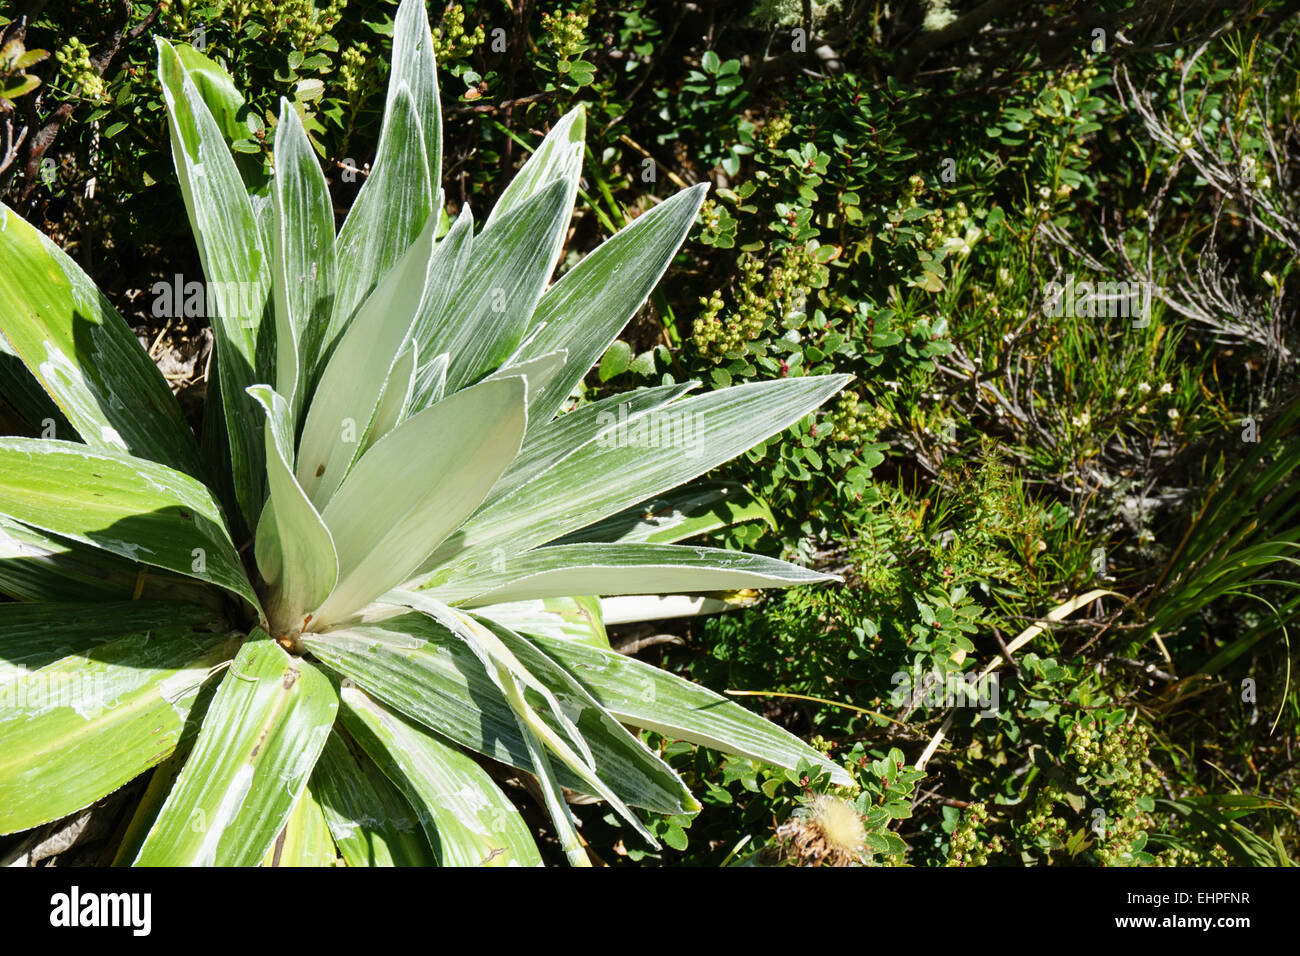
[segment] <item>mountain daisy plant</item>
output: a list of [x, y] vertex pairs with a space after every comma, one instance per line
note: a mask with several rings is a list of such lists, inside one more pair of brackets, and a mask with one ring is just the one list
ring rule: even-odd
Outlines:
[[0, 834], [20, 832], [78, 812], [149, 772], [117, 848], [117, 863], [143, 865], [540, 865], [536, 835], [504, 790], [539, 801], [569, 862], [588, 863], [570, 802], [599, 798], [652, 846], [645, 814], [692, 814], [700, 804], [637, 732], [650, 731], [789, 769], [814, 769], [848, 785], [846, 772], [785, 731], [700, 686], [610, 650], [604, 624], [722, 608], [750, 589], [819, 582], [827, 577], [776, 559], [679, 543], [744, 511], [724, 490], [680, 487], [805, 417], [845, 385], [844, 377], [796, 377], [691, 395], [692, 383], [646, 388], [565, 410], [572, 393], [651, 292], [694, 222], [705, 187], [687, 189], [651, 208], [554, 281], [580, 177], [585, 117], [577, 110], [558, 121], [477, 229], [468, 208], [446, 217], [440, 187], [441, 119], [432, 43], [423, 3], [404, 0], [397, 15], [382, 134], [371, 171], [337, 235], [326, 182], [298, 115], [282, 101], [269, 182], [247, 185], [222, 134], [243, 100], [222, 68], [191, 48], [157, 43], [176, 171], [203, 265], [215, 343], [200, 444], [162, 376], [113, 307], [69, 256], [12, 211], [0, 205], [0, 343], [49, 411], [28, 437], [0, 437], [0, 619]]

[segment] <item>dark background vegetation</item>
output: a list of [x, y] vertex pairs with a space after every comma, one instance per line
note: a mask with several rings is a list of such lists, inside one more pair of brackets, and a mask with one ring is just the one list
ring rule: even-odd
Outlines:
[[[642, 384], [698, 378], [706, 388], [800, 373], [851, 372], [856, 379], [837, 403], [712, 476], [743, 488], [759, 517], [714, 534], [712, 542], [782, 555], [842, 574], [844, 584], [770, 595], [734, 613], [615, 630], [637, 654], [715, 688], [761, 692], [739, 698], [852, 766], [873, 862], [925, 865], [1282, 865], [1296, 856], [1300, 705], [1289, 626], [1300, 608], [1294, 551], [1300, 528], [1295, 257], [1300, 253], [1300, 3], [1247, 0], [1073, 3], [988, 1], [512, 2], [433, 4], [446, 124], [445, 201], [484, 213], [550, 124], [578, 103], [588, 112], [586, 172], [568, 244], [571, 260], [681, 186], [709, 180], [712, 199], [659, 291], [587, 380], [584, 400]], [[227, 66], [249, 102], [225, 129], [246, 172], [269, 168], [278, 98], [296, 103], [324, 164], [341, 220], [375, 151], [395, 1], [0, 1], [0, 198], [67, 248], [130, 320], [189, 410], [200, 408], [209, 343], [203, 318], [155, 318], [153, 283], [201, 271], [173, 172], [151, 37], [190, 39]], [[607, 862], [715, 863], [796, 858], [775, 829], [826, 783], [655, 739], [706, 805], [698, 818], [654, 821], [668, 849], [649, 855], [596, 808], [582, 808], [585, 837]], [[1047, 284], [1128, 281], [1152, 290], [1150, 319], [1053, 314]], [[999, 683], [996, 713], [896, 692], [905, 673], [939, 684], [992, 667]], [[21, 430], [23, 397], [1, 387], [0, 423]], [[1058, 608], [1057, 619], [1012, 651], [1014, 638]]]

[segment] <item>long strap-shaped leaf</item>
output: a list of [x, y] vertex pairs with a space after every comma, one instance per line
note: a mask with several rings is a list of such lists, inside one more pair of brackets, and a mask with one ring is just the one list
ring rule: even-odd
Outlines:
[[130, 453], [199, 476], [198, 445], [164, 379], [116, 310], [74, 261], [21, 217], [0, 203], [0, 335], [45, 390], [89, 446]]
[[[53, 436], [78, 434], [62, 411], [27, 367], [0, 329], [0, 417], [0, 422], [7, 422], [10, 408], [22, 425], [20, 431], [31, 432], [53, 428]], [[0, 205], [0, 217], [7, 213]]]
[[568, 596], [489, 605], [476, 609], [476, 615], [488, 617], [513, 631], [523, 634], [541, 634], [563, 640], [589, 644], [600, 649], [609, 649], [610, 645], [602, 611], [601, 600], [595, 596]]
[[538, 475], [579, 450], [588, 442], [611, 432], [622, 423], [663, 406], [689, 392], [698, 383], [683, 383], [642, 389], [605, 398], [578, 408], [561, 416], [540, 429], [530, 429], [520, 452], [486, 499], [485, 505], [512, 494]]
[[337, 288], [320, 367], [357, 310], [420, 235], [433, 211], [435, 182], [431, 181], [424, 143], [424, 131], [408, 84], [403, 79], [390, 94], [376, 158], [370, 175], [360, 191], [337, 237]]
[[419, 359], [419, 350], [416, 342], [411, 341], [402, 351], [394, 363], [375, 413], [366, 441], [366, 449], [392, 430], [406, 415], [414, 388]]
[[88, 608], [60, 605], [0, 605], [0, 689], [0, 834], [26, 829], [65, 816], [98, 800], [164, 759], [177, 746], [204, 681], [233, 654], [237, 643], [214, 630], [218, 622], [174, 605], [146, 604], [136, 607], [109, 604]]
[[[87, 653], [100, 644], [134, 634], [144, 634], [160, 628], [173, 627], [196, 632], [225, 630], [221, 618], [208, 609], [149, 600], [112, 600], [103, 602], [69, 601], [57, 605], [52, 603], [0, 603], [0, 684], [23, 677], [73, 654]], [[111, 621], [112, 627], [105, 627], [105, 621]]]
[[573, 390], [618, 335], [657, 284], [693, 224], [707, 187], [703, 184], [679, 193], [635, 220], [588, 255], [545, 292], [532, 314], [530, 328], [541, 328], [520, 356], [522, 360], [563, 348], [569, 352], [564, 371], [530, 401], [530, 421], [534, 430], [549, 422]]
[[335, 720], [339, 696], [328, 678], [309, 662], [291, 657], [263, 632], [255, 629], [228, 670], [208, 710], [194, 750], [135, 861], [136, 865], [192, 865], [253, 866], [261, 862], [290, 816]]
[[[432, 331], [430, 346], [434, 353], [449, 352], [448, 391], [456, 391], [502, 365], [513, 353], [522, 340], [532, 314], [555, 264], [551, 236], [563, 232], [572, 211], [572, 197], [568, 182], [556, 180], [474, 238], [473, 264]], [[532, 358], [566, 347], [562, 344], [527, 357]]]
[[[531, 677], [535, 673], [548, 684], [578, 713], [582, 728], [575, 728], [580, 734], [583, 728], [590, 733], [599, 729], [615, 737], [626, 736], [627, 743], [634, 748], [645, 746], [632, 737], [565, 671], [524, 639], [491, 621], [475, 621], [478, 631], [490, 633], [503, 647], [491, 653], [499, 659], [508, 658]], [[656, 850], [659, 845], [653, 836], [600, 776], [592, 760], [583, 761], [556, 732], [545, 724], [524, 698], [522, 688], [512, 680], [500, 682], [513, 709], [528, 727], [565, 766], [612, 806]], [[456, 631], [465, 639], [474, 630], [462, 624]], [[688, 792], [686, 803], [695, 808], [699, 807]], [[574, 723], [566, 718], [565, 725]]]
[[553, 127], [499, 197], [485, 225], [489, 227], [520, 206], [557, 179], [564, 180], [576, 186], [581, 167], [586, 119], [584, 107], [579, 105], [566, 114]]
[[441, 866], [541, 866], [541, 856], [519, 811], [472, 758], [423, 729], [390, 712], [353, 685], [342, 689], [342, 720], [350, 733], [420, 812], [419, 817]]
[[119, 453], [95, 451], [74, 442], [4, 437], [0, 442], [0, 512], [25, 523], [136, 561], [164, 568], [220, 586], [258, 607], [257, 598], [226, 530], [220, 510], [207, 488], [191, 477], [160, 464]]
[[[412, 612], [369, 623], [337, 628], [322, 634], [303, 634], [303, 641], [316, 657], [356, 682], [371, 695], [458, 744], [506, 764], [532, 772], [533, 767], [512, 708], [473, 651], [460, 638], [424, 614]], [[631, 747], [626, 732], [613, 733], [601, 722], [584, 718], [576, 721], [594, 757], [598, 773], [624, 803], [662, 813], [676, 814], [692, 812], [698, 805], [669, 767], [633, 739]], [[554, 767], [559, 781], [564, 787], [595, 795], [588, 784], [562, 764]]]
[[324, 867], [334, 865], [338, 858], [338, 852], [321, 806], [312, 789], [309, 785], [303, 792], [283, 828], [261, 863], [265, 867]]
[[441, 181], [442, 121], [432, 37], [424, 0], [402, 0], [394, 20], [392, 57], [386, 103], [389, 109], [403, 83], [408, 87], [423, 136], [428, 182], [436, 188]]
[[481, 509], [463, 525], [458, 534], [433, 553], [425, 566], [454, 565], [451, 577], [476, 574], [508, 554], [523, 552], [693, 479], [787, 427], [823, 403], [850, 381], [848, 376], [834, 375], [767, 381], [738, 386], [679, 401], [652, 413], [649, 425], [640, 418], [618, 423], [612, 430], [594, 435], [580, 450], [558, 462], [512, 494]]
[[294, 626], [302, 627], [307, 612], [325, 599], [337, 582], [339, 566], [333, 540], [323, 520], [295, 478], [292, 469], [293, 439], [289, 408], [284, 398], [266, 386], [253, 386], [249, 391], [265, 409], [268, 474], [270, 501], [264, 509], [256, 534], [255, 553], [262, 576], [273, 588], [276, 607], [267, 607], [273, 620], [294, 622]]
[[423, 364], [417, 368], [407, 414], [414, 414], [441, 400], [445, 392], [446, 378], [450, 357], [445, 351], [439, 353], [434, 348], [434, 336], [471, 260], [474, 241], [472, 216], [466, 203], [446, 234], [436, 245], [429, 269], [418, 313], [411, 327], [411, 339], [417, 347]]
[[401, 424], [367, 451], [324, 510], [323, 518], [333, 537], [340, 560], [339, 582], [329, 597], [314, 613], [316, 629], [342, 619], [411, 576], [434, 546], [454, 531], [477, 505], [516, 454], [525, 429], [525, 387], [522, 378], [512, 377], [482, 383], [452, 396]]
[[544, 387], [563, 367], [567, 353], [562, 349], [542, 356], [518, 363], [510, 360], [486, 377], [485, 381], [517, 375], [525, 380], [527, 391], [530, 395]]
[[402, 793], [366, 755], [337, 726], [329, 737], [313, 772], [311, 785], [319, 800], [339, 851], [349, 866], [431, 866], [437, 863], [412, 806]]
[[[593, 755], [580, 729], [563, 708], [551, 684], [592, 731], [597, 728], [615, 738], [625, 737], [625, 743], [634, 749], [641, 746], [598, 705], [570, 675], [534, 647], [493, 622], [484, 623], [421, 594], [396, 592], [385, 600], [402, 603], [428, 614], [460, 637], [478, 657], [514, 711], [530, 753], [534, 769], [546, 788], [554, 783], [548, 759], [537, 760], [538, 742], [562, 764], [605, 800], [650, 844], [658, 849], [657, 841], [630, 809], [599, 776]], [[550, 726], [525, 697], [526, 689], [542, 699], [557, 726]], [[549, 807], [563, 837], [568, 838], [569, 817]], [[528, 660], [527, 665], [515, 654], [517, 648]]]
[[254, 208], [217, 123], [169, 42], [158, 39], [159, 75], [168, 109], [173, 157], [209, 289], [209, 307], [216, 306], [213, 325], [235, 491], [240, 509], [250, 529], [254, 527], [264, 499], [263, 444], [258, 414], [244, 390], [258, 381], [273, 381], [275, 347], [273, 326], [262, 322], [270, 294], [271, 267]]
[[[591, 750], [553, 693], [527, 670], [492, 631], [474, 619], [426, 595], [396, 590], [386, 595], [382, 602], [411, 608], [429, 615], [461, 638], [480, 660], [489, 676], [494, 679], [527, 727], [535, 727], [541, 722], [527, 704], [523, 703], [521, 685], [540, 697], [568, 740], [562, 744], [570, 751], [578, 749], [584, 769], [589, 771], [594, 761]], [[543, 727], [538, 730], [547, 741], [555, 737], [554, 732]], [[511, 678], [509, 685], [501, 679], [507, 676]]]
[[291, 433], [296, 433], [296, 425], [327, 330], [336, 278], [334, 217], [327, 184], [295, 109], [282, 97], [275, 143], [276, 176], [273, 182], [273, 294], [276, 329], [276, 389], [289, 401]]
[[594, 543], [547, 547], [509, 558], [472, 581], [465, 579], [432, 593], [440, 599], [479, 605], [560, 596], [581, 592], [599, 596], [733, 590], [803, 585], [829, 581], [834, 577], [769, 557], [726, 550], [669, 545]]
[[530, 639], [572, 672], [611, 713], [624, 723], [787, 769], [796, 769], [801, 758], [827, 769], [837, 784], [851, 786], [851, 779], [843, 769], [783, 729], [735, 703], [703, 687], [635, 659], [610, 651], [551, 637], [530, 634]]
[[[556, 836], [571, 866], [590, 867], [592, 862], [583, 848], [577, 832], [577, 822], [564, 796], [563, 791], [552, 770], [543, 739], [518, 717], [528, 747], [531, 761], [543, 796], [543, 801], [556, 829]], [[517, 686], [512, 692], [519, 695]], [[509, 675], [505, 675], [506, 680], [512, 680]]]
[[93, 600], [112, 601], [140, 598], [147, 600], [161, 599], [219, 609], [225, 599], [219, 590], [199, 581], [140, 564], [110, 552], [28, 526], [0, 513], [0, 593], [17, 601], [46, 602]]
[[431, 216], [420, 234], [365, 301], [335, 349], [313, 395], [304, 423], [297, 462], [297, 478], [318, 509], [325, 507], [361, 453], [399, 355], [408, 339], [430, 267], [435, 221]]
[[747, 522], [760, 521], [775, 530], [775, 518], [769, 505], [737, 483], [697, 482], [689, 486], [658, 495], [590, 526], [577, 530], [555, 544], [564, 544], [592, 542], [670, 544]]

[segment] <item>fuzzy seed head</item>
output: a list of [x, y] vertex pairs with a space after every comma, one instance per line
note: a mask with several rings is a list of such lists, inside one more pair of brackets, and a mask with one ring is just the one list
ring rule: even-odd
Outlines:
[[852, 805], [836, 797], [821, 795], [812, 800], [810, 818], [814, 825], [819, 827], [825, 840], [830, 847], [845, 853], [855, 853], [861, 850], [865, 841], [866, 834], [860, 815]]
[[814, 797], [777, 830], [777, 837], [784, 850], [787, 862], [797, 865], [809, 865], [851, 866], [859, 863], [866, 850], [866, 833], [860, 816], [853, 805], [839, 798], [827, 795], [819, 795]]

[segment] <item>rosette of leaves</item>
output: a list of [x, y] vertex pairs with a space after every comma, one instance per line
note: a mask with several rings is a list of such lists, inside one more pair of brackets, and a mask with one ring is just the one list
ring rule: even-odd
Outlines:
[[[0, 438], [0, 591], [12, 600], [0, 604], [0, 834], [21, 831], [71, 814], [151, 771], [116, 858], [135, 865], [380, 864], [540, 864], [530, 829], [498, 781], [525, 780], [547, 810], [569, 861], [587, 862], [568, 800], [576, 794], [603, 799], [651, 845], [644, 812], [683, 815], [700, 807], [675, 772], [633, 732], [641, 728], [788, 768], [816, 765], [848, 784], [844, 771], [786, 732], [703, 688], [610, 650], [601, 622], [602, 599], [667, 593], [640, 614], [663, 614], [677, 596], [816, 582], [826, 576], [764, 557], [679, 544], [720, 510], [672, 511], [673, 490], [801, 419], [844, 386], [844, 377], [796, 377], [690, 396], [691, 384], [646, 388], [562, 413], [563, 404], [646, 298], [687, 234], [702, 198], [701, 186], [669, 197], [553, 282], [578, 183], [584, 121], [581, 111], [560, 120], [476, 230], [467, 208], [451, 223], [440, 212], [441, 117], [430, 34], [422, 3], [404, 0], [398, 13], [383, 128], [373, 169], [337, 235], [325, 180], [294, 109], [282, 103], [269, 188], [248, 191], [209, 104], [215, 67], [158, 43], [175, 165], [206, 275], [216, 349], [201, 444], [186, 425], [164, 380], [113, 307], [67, 254], [10, 210], [0, 207], [0, 326], [7, 351], [32, 374], [20, 401], [42, 437]], [[689, 443], [642, 440], [660, 422], [689, 423]], [[652, 517], [645, 501], [671, 504]]]

